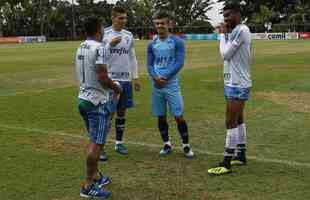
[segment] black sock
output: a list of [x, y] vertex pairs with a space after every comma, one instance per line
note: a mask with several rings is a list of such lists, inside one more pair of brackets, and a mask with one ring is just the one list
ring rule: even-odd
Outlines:
[[237, 147], [237, 159], [243, 161], [247, 160], [246, 159], [246, 144], [238, 144]]
[[224, 159], [222, 164], [227, 168], [229, 168], [227, 169], [231, 168], [231, 161], [234, 154], [235, 149], [234, 151], [234, 149], [225, 148], [224, 155]]
[[160, 120], [159, 118], [158, 123], [158, 128], [160, 132], [163, 142], [168, 142], [169, 140], [168, 130], [169, 128], [168, 124], [166, 120]]
[[125, 126], [125, 118], [116, 118], [115, 122], [116, 136], [116, 141], [122, 141], [123, 137], [124, 130]]
[[185, 121], [178, 123], [178, 130], [182, 139], [183, 144], [188, 144], [189, 142], [188, 129], [187, 125]]

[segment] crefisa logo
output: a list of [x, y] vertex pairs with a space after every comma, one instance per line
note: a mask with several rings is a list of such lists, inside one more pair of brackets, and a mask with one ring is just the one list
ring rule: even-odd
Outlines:
[[125, 49], [127, 48], [121, 47], [123, 48], [112, 48], [110, 51], [111, 54], [117, 54], [121, 56], [123, 54], [129, 54], [129, 50]]

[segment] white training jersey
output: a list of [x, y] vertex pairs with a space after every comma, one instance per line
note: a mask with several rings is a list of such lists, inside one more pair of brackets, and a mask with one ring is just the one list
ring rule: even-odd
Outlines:
[[249, 28], [243, 24], [239, 24], [233, 29], [231, 34], [220, 34], [220, 51], [221, 55], [224, 60], [224, 83], [226, 86], [242, 88], [247, 88], [252, 87], [252, 83], [250, 71], [251, 57], [251, 34]]
[[106, 64], [106, 57], [107, 59], [105, 48], [98, 42], [94, 40], [87, 39], [86, 41], [82, 42], [78, 48], [75, 57], [76, 77], [79, 83], [79, 93], [78, 97], [85, 100], [97, 105], [100, 103], [105, 103], [109, 101], [111, 97], [110, 96], [110, 89], [104, 89], [101, 84], [97, 79], [97, 74], [96, 69], [97, 65], [102, 64]]
[[[108, 56], [108, 61], [107, 61], [109, 77], [113, 80], [120, 81], [131, 81], [138, 78], [138, 70], [137, 61], [134, 48], [134, 39], [132, 33], [128, 31], [123, 29], [120, 31], [116, 31], [111, 27], [109, 27], [104, 30], [103, 44], [107, 50]], [[110, 43], [113, 38], [121, 35], [121, 42], [117, 45], [111, 48]]]

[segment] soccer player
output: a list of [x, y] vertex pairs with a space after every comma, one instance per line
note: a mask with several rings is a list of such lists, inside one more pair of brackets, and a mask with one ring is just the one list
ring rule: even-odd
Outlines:
[[171, 113], [174, 117], [183, 143], [182, 147], [187, 158], [192, 158], [194, 155], [189, 143], [188, 127], [186, 122], [183, 117], [183, 99], [180, 90], [178, 73], [184, 65], [185, 49], [183, 41], [179, 38], [169, 33], [169, 27], [170, 21], [169, 16], [165, 13], [161, 12], [155, 17], [156, 28], [158, 35], [149, 44], [147, 50], [147, 68], [153, 84], [152, 91], [152, 109], [153, 113], [158, 119], [158, 126], [164, 145], [160, 151], [160, 155], [166, 155], [172, 152], [172, 147], [168, 133], [168, 125], [166, 116], [167, 110], [167, 103]]
[[111, 178], [102, 175], [98, 168], [99, 157], [102, 146], [104, 146], [109, 128], [111, 115], [110, 106], [113, 100], [112, 91], [115, 95], [119, 94], [121, 90], [120, 86], [113, 82], [108, 76], [106, 62], [106, 53], [104, 48], [101, 44], [102, 35], [101, 31], [102, 27], [101, 21], [96, 18], [89, 17], [86, 21], [85, 26], [87, 37], [86, 41], [82, 42], [77, 50], [75, 58], [76, 75], [79, 85], [78, 105], [79, 111], [85, 122], [90, 139], [90, 143], [87, 150], [86, 165], [87, 172], [85, 180], [80, 191], [80, 196], [88, 198], [92, 197], [97, 198], [108, 198], [112, 193], [101, 187], [111, 182]]
[[[132, 33], [124, 29], [127, 22], [127, 12], [124, 8], [120, 7], [114, 7], [111, 12], [112, 26], [105, 29], [104, 31], [103, 44], [106, 48], [109, 55], [108, 64], [107, 62], [109, 76], [112, 80], [116, 80], [121, 84], [123, 91], [120, 97], [117, 107], [115, 123], [116, 137], [115, 151], [121, 154], [128, 154], [128, 150], [123, 143], [123, 137], [125, 125], [125, 115], [127, 109], [133, 107], [133, 99], [132, 82], [136, 91], [140, 91], [140, 85], [138, 79], [138, 68], [137, 61], [134, 48], [134, 39]], [[106, 160], [107, 158], [105, 151], [102, 151], [101, 160]]]
[[[251, 36], [249, 28], [246, 25], [242, 24], [241, 17], [241, 10], [239, 4], [227, 4], [224, 8], [224, 17], [225, 23], [220, 28], [220, 53], [224, 61], [224, 93], [226, 100], [227, 109], [226, 110], [226, 128], [227, 128], [225, 149], [223, 162], [220, 163], [218, 167], [212, 168], [208, 170], [208, 174], [219, 175], [227, 174], [231, 172], [231, 165], [246, 165], [246, 127], [244, 117], [244, 109], [245, 103], [248, 99], [252, 83], [250, 72], [251, 54]], [[227, 32], [231, 32], [229, 36]], [[236, 149], [236, 157], [234, 157]]]

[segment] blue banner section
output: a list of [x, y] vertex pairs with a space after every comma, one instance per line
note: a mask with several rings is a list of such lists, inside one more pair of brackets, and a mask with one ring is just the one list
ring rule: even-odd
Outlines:
[[212, 34], [187, 34], [181, 35], [181, 38], [188, 40], [219, 40], [219, 35], [216, 33]]

